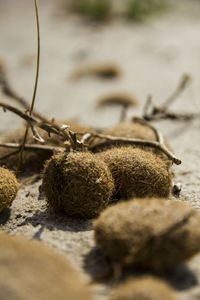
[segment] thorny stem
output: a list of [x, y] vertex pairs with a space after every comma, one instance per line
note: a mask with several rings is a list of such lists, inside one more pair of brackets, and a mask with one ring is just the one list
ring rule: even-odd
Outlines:
[[[37, 88], [38, 82], [39, 72], [40, 54], [40, 29], [39, 22], [38, 5], [38, 1], [36, 0], [34, 0], [36, 16], [37, 28], [37, 59], [36, 74], [34, 88], [31, 105], [31, 107], [29, 112], [29, 116], [31, 116], [34, 107], [35, 101]], [[18, 176], [20, 169], [21, 164], [23, 156], [23, 153], [27, 137], [28, 136], [29, 124], [27, 124], [26, 130], [24, 136], [24, 138], [22, 144], [18, 161], [17, 166], [16, 172], [16, 176]]]

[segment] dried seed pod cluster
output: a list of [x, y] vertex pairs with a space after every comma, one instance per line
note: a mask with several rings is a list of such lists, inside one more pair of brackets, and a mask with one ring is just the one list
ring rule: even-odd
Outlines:
[[193, 255], [200, 251], [200, 213], [193, 208], [181, 202], [172, 201], [161, 199], [151, 198], [153, 199], [137, 199], [120, 203], [105, 210], [94, 223], [95, 237], [96, 242], [102, 250], [113, 262], [117, 262], [121, 265], [132, 265], [144, 269], [157, 270], [162, 270], [184, 262]]
[[[45, 161], [51, 157], [54, 151], [50, 150], [30, 149], [25, 149], [21, 166], [21, 171], [31, 171], [36, 172], [42, 170]], [[11, 169], [16, 169], [17, 163], [19, 156], [19, 152], [14, 149], [0, 148], [0, 164], [7, 167]], [[24, 127], [4, 136], [2, 143], [16, 143], [21, 145], [24, 137], [25, 129]], [[38, 132], [41, 138], [43, 138], [46, 144], [57, 147], [63, 146], [63, 141], [58, 135], [52, 134], [49, 137], [47, 132], [39, 128]], [[94, 132], [94, 130], [90, 128], [76, 122], [70, 121], [57, 122], [61, 125], [66, 123], [72, 131], [80, 133], [89, 132]], [[33, 136], [31, 130], [29, 130], [26, 142], [26, 144], [35, 144], [37, 143]]]
[[4, 210], [6, 208], [10, 207], [12, 203], [16, 196], [18, 189], [18, 183], [16, 178], [14, 174], [10, 171], [4, 168], [0, 167], [0, 212]]
[[107, 166], [103, 161], [98, 159], [94, 154], [87, 152], [77, 152], [73, 151], [68, 153], [63, 152], [54, 156], [48, 161], [46, 163], [43, 174], [43, 187], [49, 206], [55, 210], [64, 212], [68, 215], [84, 218], [91, 218], [99, 214], [108, 204], [114, 188], [112, 176]]
[[88, 289], [82, 282], [79, 276], [65, 257], [60, 254], [55, 252], [40, 242], [36, 241], [31, 241], [19, 236], [10, 236], [0, 232], [0, 270], [1, 268], [0, 277], [0, 299], [11, 300], [17, 299], [22, 300], [28, 299], [31, 300], [35, 299], [42, 300], [51, 300], [55, 299], [59, 300], [70, 299], [76, 299], [91, 300], [93, 298]]
[[172, 186], [172, 176], [164, 161], [160, 158], [154, 154], [150, 152], [129, 146], [130, 147], [116, 147], [102, 152], [97, 156], [103, 159], [108, 166], [110, 170], [114, 180], [115, 186], [115, 197], [125, 199], [133, 197], [168, 197], [170, 193]]
[[175, 294], [169, 285], [168, 285], [162, 280], [158, 278], [155, 278], [151, 276], [145, 276], [140, 278], [134, 279], [129, 279], [126, 283], [122, 284], [112, 292], [110, 300], [159, 300], [163, 299], [163, 297], [168, 300], [176, 300], [177, 298]]

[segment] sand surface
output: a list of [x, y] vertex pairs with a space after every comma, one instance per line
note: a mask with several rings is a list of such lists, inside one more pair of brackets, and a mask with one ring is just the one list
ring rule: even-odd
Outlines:
[[[140, 116], [147, 94], [151, 93], [156, 104], [162, 103], [173, 91], [183, 73], [189, 73], [193, 79], [192, 83], [176, 102], [172, 108], [180, 112], [195, 112], [200, 111], [200, 40], [199, 36], [200, 28], [200, 21], [199, 17], [200, 5], [191, 1], [181, 1], [186, 4], [181, 6], [169, 14], [144, 24], [132, 24], [118, 20], [113, 20], [106, 25], [92, 27], [77, 17], [65, 13], [63, 6], [63, 1], [43, 0], [40, 4], [41, 44], [41, 62], [39, 83], [35, 107], [43, 114], [58, 119], [76, 119], [88, 125], [104, 128], [118, 122], [119, 116], [119, 109], [109, 109], [102, 111], [95, 111], [95, 103], [98, 98], [108, 92], [117, 91], [126, 91], [133, 94], [138, 99], [140, 106], [134, 111], [129, 111], [130, 116], [135, 114]], [[91, 278], [91, 273], [97, 275], [102, 268], [106, 268], [106, 260], [94, 251], [95, 244], [93, 240], [92, 221], [76, 221], [63, 216], [58, 216], [48, 212], [44, 200], [39, 191], [41, 181], [29, 183], [22, 187], [10, 210], [5, 211], [0, 217], [1, 229], [9, 233], [38, 239], [65, 254], [80, 272], [87, 283]], [[36, 34], [34, 8], [32, 1], [18, 0], [0, 0], [0, 58], [6, 63], [9, 79], [16, 91], [27, 99], [31, 101], [35, 73], [36, 43]], [[200, 119], [191, 122], [171, 121], [159, 121], [156, 125], [163, 132], [175, 151], [176, 155], [182, 160], [182, 165], [175, 166], [176, 180], [184, 185], [179, 199], [185, 201], [200, 209]], [[166, 276], [176, 289], [180, 299], [200, 299], [200, 255], [198, 255], [185, 265], [173, 270]], [[121, 78], [111, 81], [104, 81], [93, 78], [87, 78], [74, 82], [70, 81], [69, 77], [74, 68], [92, 62], [115, 62], [122, 68], [123, 74]], [[22, 121], [9, 112], [0, 111], [0, 136], [21, 126]], [[91, 288], [99, 299], [106, 299], [110, 288], [103, 284], [92, 284]], [[11, 103], [15, 103], [1, 94], [0, 98]]]

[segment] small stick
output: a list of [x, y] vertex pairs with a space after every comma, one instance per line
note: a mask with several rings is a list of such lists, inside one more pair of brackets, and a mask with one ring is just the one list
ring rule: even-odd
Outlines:
[[60, 136], [64, 139], [67, 140], [69, 139], [69, 135], [67, 131], [66, 130], [61, 128], [63, 126], [60, 126], [55, 123], [50, 123], [40, 122], [35, 118], [23, 112], [19, 109], [6, 103], [2, 102], [0, 102], [0, 107], [2, 107], [6, 113], [6, 110], [10, 110], [9, 111], [14, 113], [23, 119], [31, 126], [36, 126], [44, 130], [50, 135], [50, 133], [52, 133]]
[[[2, 92], [7, 96], [14, 100], [21, 105], [24, 109], [28, 111], [30, 110], [30, 106], [28, 103], [28, 101], [23, 98], [16, 93], [10, 85], [7, 78], [4, 69], [3, 71], [3, 66], [0, 65], [0, 86], [2, 86]], [[40, 113], [38, 111], [34, 110], [33, 112], [33, 116], [34, 116], [41, 120], [41, 121], [48, 122], [50, 121], [44, 116]]]
[[112, 144], [112, 142], [122, 142], [130, 144], [141, 145], [148, 146], [159, 149], [160, 150], [170, 159], [176, 164], [178, 165], [181, 164], [181, 160], [176, 157], [164, 144], [159, 142], [160, 141], [153, 141], [138, 139], [133, 138], [119, 137], [113, 136], [94, 133], [91, 133], [91, 136], [95, 138], [99, 138], [107, 140], [97, 144], [89, 146], [89, 150], [93, 150], [101, 145]]
[[[67, 149], [63, 147], [59, 147], [47, 145], [31, 144], [26, 144], [24, 147], [25, 149], [30, 150], [40, 150], [56, 152], [63, 151]], [[21, 148], [21, 144], [17, 143], [0, 143], [0, 147], [5, 148], [11, 148], [20, 150]], [[15, 154], [15, 152], [12, 153]], [[1, 157], [0, 159], [2, 159]]]
[[154, 133], [156, 137], [156, 141], [160, 142], [162, 144], [164, 143], [163, 136], [159, 130], [145, 120], [141, 118], [135, 117], [132, 120], [132, 121], [146, 126], [150, 128]]
[[[184, 90], [187, 86], [191, 80], [191, 78], [188, 74], [184, 74], [181, 79], [180, 83], [179, 84], [175, 90], [166, 101], [165, 100], [161, 107], [154, 106], [152, 102], [152, 97], [150, 94], [147, 98], [143, 111], [143, 118], [148, 121], [160, 120], [162, 119], [183, 120], [190, 120], [200, 116], [200, 114], [199, 113], [195, 114], [190, 114], [186, 113], [186, 114], [182, 113], [182, 114], [171, 111], [168, 108], [177, 98]], [[151, 111], [150, 109], [151, 106]]]
[[191, 76], [188, 74], [183, 74], [181, 80], [179, 84], [175, 90], [168, 98], [167, 100], [166, 98], [166, 102], [165, 100], [162, 106], [163, 108], [164, 109], [170, 106], [177, 98], [185, 89], [187, 87], [191, 80]]

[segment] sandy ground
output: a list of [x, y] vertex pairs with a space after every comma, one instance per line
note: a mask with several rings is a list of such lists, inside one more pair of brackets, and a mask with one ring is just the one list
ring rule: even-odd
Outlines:
[[[40, 4], [41, 42], [41, 60], [40, 77], [35, 108], [48, 116], [58, 119], [77, 119], [86, 124], [100, 127], [104, 127], [117, 123], [119, 116], [119, 109], [113, 109], [99, 112], [95, 110], [95, 101], [103, 94], [112, 91], [126, 91], [132, 93], [138, 100], [140, 104], [136, 111], [129, 114], [140, 114], [147, 95], [151, 92], [157, 104], [161, 103], [174, 89], [183, 73], [187, 72], [194, 78], [191, 85], [172, 107], [176, 110], [186, 112], [195, 112], [200, 110], [199, 92], [200, 88], [200, 22], [199, 15], [200, 7], [196, 4], [187, 4], [160, 19], [154, 20], [142, 25], [131, 24], [117, 20], [113, 20], [107, 25], [91, 27], [80, 19], [63, 12], [63, 1], [43, 0]], [[95, 244], [93, 240], [92, 221], [77, 221], [61, 216], [54, 215], [46, 210], [45, 201], [41, 196], [39, 190], [42, 181], [30, 183], [21, 188], [11, 208], [0, 216], [1, 229], [12, 234], [21, 234], [30, 238], [39, 239], [66, 255], [80, 272], [88, 283], [92, 274], [98, 274], [101, 269], [107, 266], [103, 257], [94, 251]], [[36, 34], [34, 8], [32, 1], [25, 1], [0, 0], [0, 56], [6, 64], [10, 81], [17, 91], [27, 99], [31, 99], [35, 72]], [[177, 181], [184, 185], [179, 199], [190, 203], [200, 210], [200, 165], [199, 161], [200, 153], [200, 120], [189, 122], [162, 121], [156, 124], [162, 130], [178, 156], [183, 160], [182, 165], [175, 167]], [[185, 265], [171, 271], [166, 277], [175, 288], [180, 299], [200, 299], [200, 254]], [[69, 76], [74, 68], [87, 63], [108, 61], [117, 63], [123, 69], [123, 74], [120, 79], [106, 82], [91, 78], [83, 79], [77, 82], [70, 82]], [[4, 113], [0, 111], [0, 136], [20, 126], [23, 122], [10, 113]], [[97, 295], [97, 299], [106, 299], [109, 288], [103, 284], [99, 285], [93, 284], [91, 287]], [[0, 98], [14, 103], [1, 94]]]

